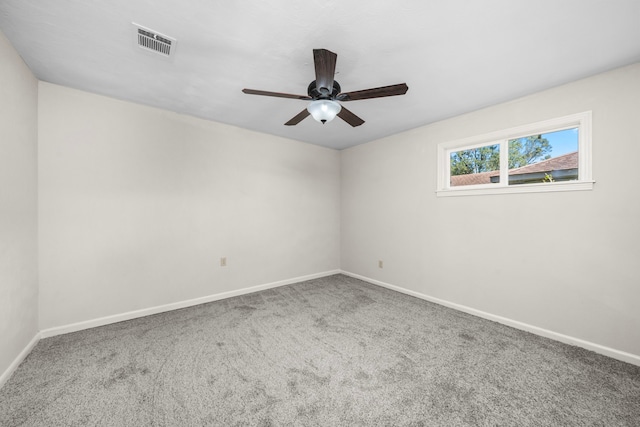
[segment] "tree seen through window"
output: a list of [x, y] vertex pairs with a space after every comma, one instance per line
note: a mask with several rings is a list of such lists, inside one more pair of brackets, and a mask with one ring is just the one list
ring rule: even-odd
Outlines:
[[509, 185], [531, 183], [554, 182], [578, 179], [578, 128], [571, 128], [558, 131], [527, 136], [508, 140], [506, 144], [496, 143], [480, 147], [450, 152], [450, 166], [451, 186], [500, 183], [500, 146], [508, 148]]

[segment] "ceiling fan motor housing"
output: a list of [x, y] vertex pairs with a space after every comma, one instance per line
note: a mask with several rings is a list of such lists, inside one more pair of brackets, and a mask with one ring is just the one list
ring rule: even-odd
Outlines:
[[307, 93], [311, 98], [315, 100], [322, 99], [328, 99], [332, 100], [336, 98], [339, 93], [341, 92], [341, 88], [338, 82], [334, 80], [333, 83], [333, 89], [330, 94], [327, 88], [317, 88], [316, 79], [309, 84]]

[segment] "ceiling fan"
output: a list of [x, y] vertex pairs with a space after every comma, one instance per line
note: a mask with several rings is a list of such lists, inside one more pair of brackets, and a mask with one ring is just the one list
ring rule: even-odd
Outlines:
[[408, 86], [404, 83], [350, 92], [341, 93], [341, 87], [334, 79], [337, 54], [325, 49], [313, 49], [316, 79], [309, 84], [307, 91], [308, 96], [249, 89], [241, 90], [247, 94], [296, 99], [310, 101], [309, 106], [284, 124], [292, 127], [311, 114], [316, 120], [324, 124], [332, 120], [336, 115], [354, 127], [362, 125], [365, 121], [342, 106], [338, 101], [342, 102], [391, 96], [402, 95], [407, 92]]

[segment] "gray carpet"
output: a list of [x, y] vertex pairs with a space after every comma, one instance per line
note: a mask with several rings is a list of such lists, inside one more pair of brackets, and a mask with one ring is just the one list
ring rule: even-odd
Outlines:
[[0, 391], [0, 426], [11, 426], [333, 426], [386, 425], [415, 426], [640, 426], [640, 368], [580, 349], [491, 322], [341, 275], [337, 275], [189, 308], [42, 340]]

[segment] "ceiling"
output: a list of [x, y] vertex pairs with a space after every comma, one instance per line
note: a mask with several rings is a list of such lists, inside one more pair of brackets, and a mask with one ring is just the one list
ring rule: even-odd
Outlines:
[[[640, 0], [356, 0], [249, 0], [227, 1], [205, 0], [1, 0], [0, 5], [0, 27], [38, 79], [78, 89], [279, 136], [338, 149], [342, 149], [518, 97], [624, 65], [640, 61]], [[312, 52], [314, 48], [326, 48], [338, 54], [335, 78], [345, 92], [406, 82], [410, 88], [406, 95], [349, 102], [348, 108], [367, 122], [354, 129], [339, 118], [323, 126], [309, 117], [296, 126], [282, 125], [306, 107], [306, 101], [242, 94], [241, 89], [247, 88], [306, 95], [307, 86], [315, 78]], [[132, 21], [176, 39], [175, 55], [169, 60], [136, 47]]]

